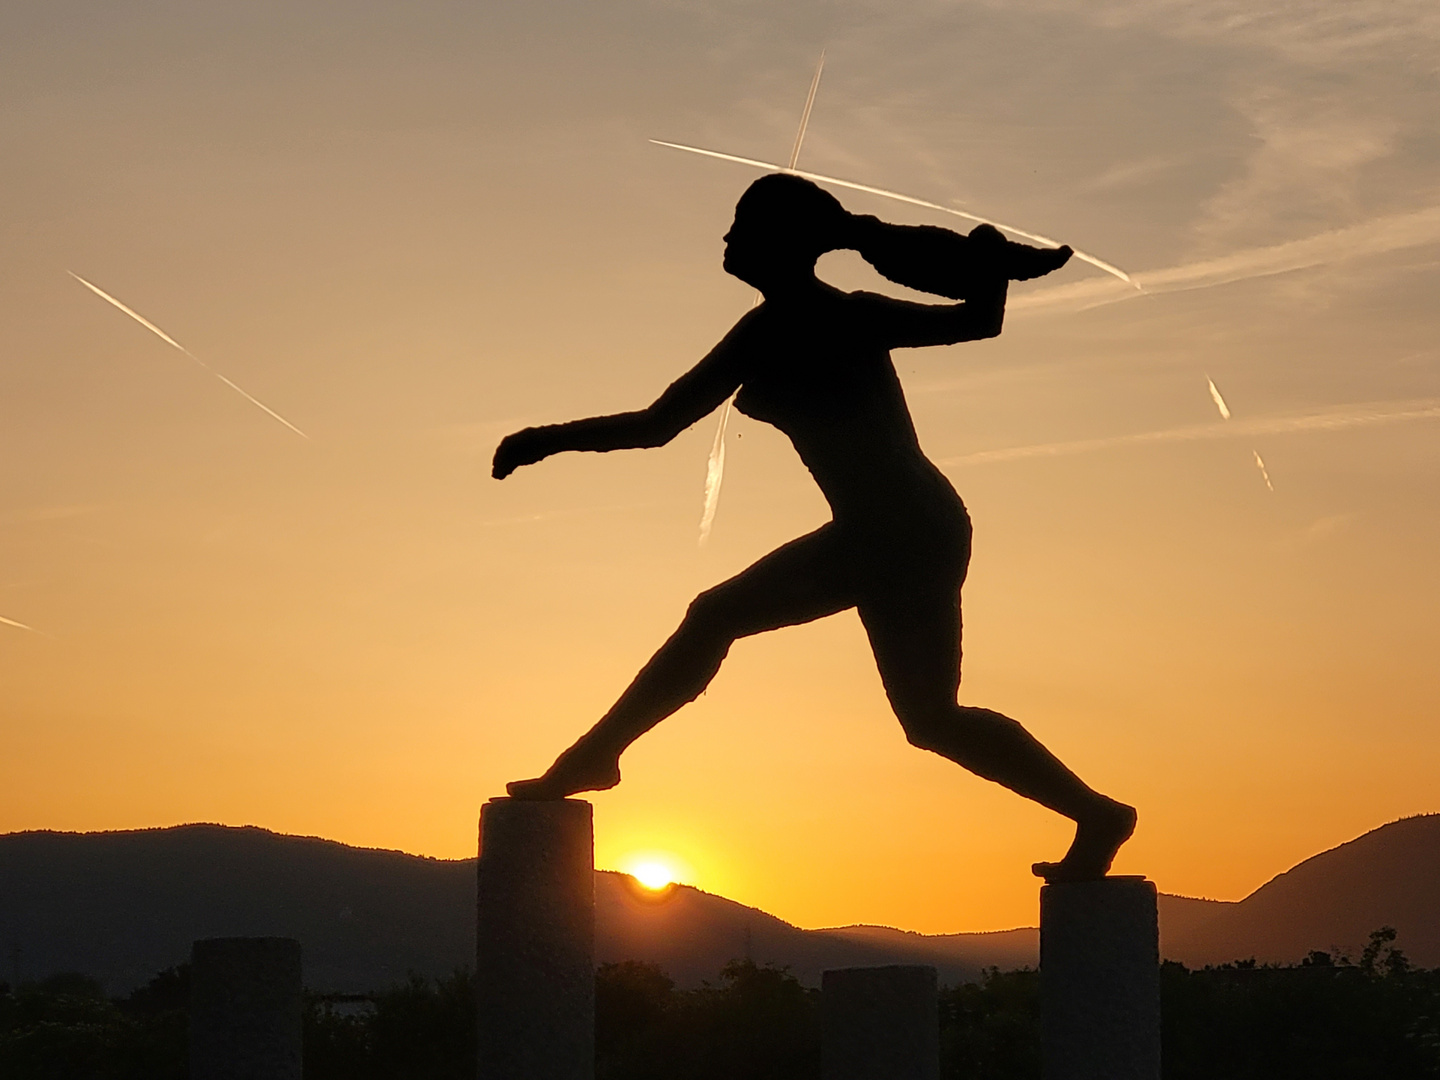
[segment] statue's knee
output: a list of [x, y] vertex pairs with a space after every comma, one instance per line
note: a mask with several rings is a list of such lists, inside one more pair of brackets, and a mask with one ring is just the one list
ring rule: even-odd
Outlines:
[[937, 751], [954, 739], [954, 719], [949, 710], [921, 707], [897, 709], [908, 742], [919, 749]]
[[694, 598], [688, 607], [684, 621], [684, 627], [691, 629], [712, 627], [724, 621], [726, 605], [723, 596], [717, 588], [702, 592]]
[[690, 604], [676, 636], [693, 645], [704, 647], [728, 647], [739, 635], [737, 613], [732, 602], [718, 588], [702, 592]]

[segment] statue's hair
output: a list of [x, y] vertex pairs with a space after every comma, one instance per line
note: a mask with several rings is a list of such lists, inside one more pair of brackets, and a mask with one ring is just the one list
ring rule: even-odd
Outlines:
[[835, 249], [843, 243], [843, 225], [848, 215], [837, 198], [809, 180], [788, 173], [776, 173], [761, 177], [747, 188], [736, 205], [737, 220], [742, 215], [767, 231], [784, 237], [811, 254], [817, 255]]
[[788, 173], [775, 173], [759, 178], [748, 187], [736, 205], [737, 219], [742, 215], [760, 227], [797, 245], [806, 254], [815, 256], [841, 248], [854, 247], [878, 272], [898, 285], [959, 299], [969, 293], [979, 269], [970, 238], [936, 226], [904, 226], [887, 224], [872, 218], [853, 218], [833, 195], [807, 179]]

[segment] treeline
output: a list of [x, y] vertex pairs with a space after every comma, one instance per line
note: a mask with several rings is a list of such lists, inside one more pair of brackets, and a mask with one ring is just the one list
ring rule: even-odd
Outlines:
[[[1245, 962], [1195, 971], [1171, 962], [1162, 967], [1165, 1080], [1400, 1080], [1440, 1077], [1440, 971], [1412, 969], [1388, 928], [1376, 932], [1358, 959], [1316, 951], [1298, 966], [1271, 966]], [[653, 965], [629, 962], [602, 966], [597, 973], [597, 1080], [820, 1080], [820, 997], [781, 968], [734, 960], [711, 985], [683, 991]], [[62, 976], [12, 989], [0, 983], [0, 1078], [16, 1080], [184, 1080], [187, 972], [173, 969], [123, 999], [108, 999], [94, 979]], [[361, 996], [311, 995], [307, 1000], [304, 1031], [306, 1080], [473, 1080], [475, 1069], [473, 981], [463, 970], [439, 981], [415, 977], [382, 993]], [[978, 982], [942, 990], [940, 1001], [942, 1076], [950, 1080], [1039, 1080], [1039, 978], [1036, 972], [991, 970]]]

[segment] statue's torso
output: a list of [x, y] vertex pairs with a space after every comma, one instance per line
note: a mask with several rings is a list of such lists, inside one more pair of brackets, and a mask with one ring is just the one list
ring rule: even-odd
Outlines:
[[951, 486], [922, 453], [888, 347], [867, 315], [866, 294], [847, 294], [826, 286], [787, 302], [765, 304], [751, 324], [744, 348], [743, 378], [735, 406], [746, 415], [773, 425], [787, 435], [828, 499], [838, 521], [875, 525], [880, 517], [938, 524], [965, 514]]

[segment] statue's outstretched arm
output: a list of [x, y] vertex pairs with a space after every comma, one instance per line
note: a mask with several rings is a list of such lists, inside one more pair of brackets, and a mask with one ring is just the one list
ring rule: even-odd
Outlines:
[[874, 294], [863, 294], [867, 307], [866, 313], [878, 338], [891, 348], [932, 346], [997, 337], [1002, 330], [1008, 282], [996, 277], [990, 282], [978, 285], [965, 301], [955, 304], [922, 304]]
[[604, 451], [662, 446], [724, 402], [740, 386], [745, 332], [752, 318], [746, 315], [707, 356], [668, 387], [657, 400], [645, 409], [525, 429], [505, 437], [495, 452], [492, 475], [501, 480], [516, 469], [562, 451]]

